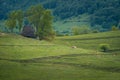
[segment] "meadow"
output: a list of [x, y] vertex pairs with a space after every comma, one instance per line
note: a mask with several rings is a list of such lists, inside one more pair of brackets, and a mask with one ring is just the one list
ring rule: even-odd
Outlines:
[[[80, 35], [74, 36], [70, 36], [56, 37], [55, 41], [50, 42], [44, 41], [40, 41], [35, 39], [27, 38], [18, 35], [12, 34], [0, 34], [0, 80], [120, 80], [120, 54], [119, 56], [120, 50], [119, 52], [120, 46], [120, 31], [111, 31], [113, 32], [108, 32]], [[99, 44], [101, 44], [104, 43], [110, 44], [110, 51], [106, 52], [101, 52], [99, 49]], [[77, 46], [77, 48], [72, 48], [72, 46]]]
[[77, 46], [78, 48], [82, 48], [87, 49], [100, 51], [99, 46], [101, 44], [109, 44], [110, 45], [110, 49], [111, 53], [113, 50], [115, 52], [120, 51], [120, 44], [119, 46], [120, 42], [119, 43], [120, 39], [120, 31], [110, 31], [112, 32], [108, 32], [96, 33], [97, 34], [94, 33], [81, 35], [71, 36], [57, 37], [55, 43], [58, 43], [70, 46]]

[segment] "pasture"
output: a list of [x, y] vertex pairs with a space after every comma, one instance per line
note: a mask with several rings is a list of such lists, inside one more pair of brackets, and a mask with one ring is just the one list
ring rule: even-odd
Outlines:
[[[120, 57], [119, 52], [120, 44], [119, 46], [120, 36], [120, 31], [117, 31], [113, 32], [109, 32], [93, 34], [86, 34], [84, 35], [72, 36], [56, 37], [56, 38], [53, 42], [41, 41], [34, 39], [26, 38], [18, 35], [10, 34], [1, 34], [0, 37], [0, 80], [120, 80]], [[100, 43], [106, 43], [110, 44], [110, 51], [106, 52], [107, 53], [101, 52], [100, 53], [99, 47], [98, 49]], [[77, 48], [72, 48], [72, 46], [77, 46]]]

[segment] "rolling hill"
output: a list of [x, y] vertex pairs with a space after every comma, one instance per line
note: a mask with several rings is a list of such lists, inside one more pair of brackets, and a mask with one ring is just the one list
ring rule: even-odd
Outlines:
[[[120, 29], [119, 31], [120, 25], [120, 0], [0, 0], [0, 80], [120, 80]], [[37, 40], [38, 39], [23, 37], [23, 36], [12, 33], [5, 33], [3, 32], [8, 32], [6, 27], [4, 23], [7, 18], [8, 20], [7, 16], [9, 12], [16, 10], [22, 10], [25, 12], [30, 6], [37, 5], [37, 4], [41, 4], [45, 9], [49, 9], [51, 10], [54, 17], [52, 25], [54, 28], [56, 32], [71, 35], [71, 29], [76, 26], [81, 27], [89, 27], [93, 30], [95, 29], [101, 32], [97, 33], [92, 33], [79, 35], [69, 36], [56, 36], [55, 40], [51, 41]], [[107, 52], [103, 52], [100, 48], [100, 44], [107, 44], [111, 46]], [[105, 31], [112, 30], [110, 29], [113, 25], [116, 29], [116, 31], [102, 32]], [[15, 32], [17, 32], [17, 29], [15, 29]], [[24, 14], [24, 18], [26, 17]]]
[[[80, 52], [80, 51], [84, 51], [82, 52], [80, 53], [83, 53], [85, 52], [86, 54], [87, 51], [83, 49], [84, 50], [80, 49], [74, 49], [76, 50], [72, 49], [74, 50], [70, 49], [73, 47], [71, 46], [64, 46], [48, 42], [44, 41], [41, 41], [33, 39], [26, 38], [18, 35], [12, 34], [11, 35], [7, 34], [4, 34], [0, 36], [0, 53], [3, 53], [1, 54], [0, 54], [0, 58], [3, 58], [7, 56], [5, 55], [9, 55], [8, 58], [12, 59], [16, 58], [14, 59], [27, 59], [40, 57], [55, 56], [70, 54], [76, 54]], [[95, 51], [92, 52], [95, 53]]]
[[[120, 58], [119, 51], [103, 53], [98, 50], [94, 49], [101, 43], [109, 43], [111, 46], [112, 44], [111, 49], [118, 49], [120, 48], [119, 43], [120, 35], [120, 31], [117, 31], [113, 32], [109, 32], [93, 34], [80, 35], [76, 36], [72, 36], [56, 37], [56, 38], [53, 42], [41, 41], [29, 38], [26, 38], [18, 35], [12, 34], [10, 34], [0, 33], [0, 79], [3, 80], [119, 80], [120, 78], [120, 62], [119, 64]], [[77, 48], [72, 48], [72, 46], [77, 46]]]
[[94, 33], [82, 35], [72, 36], [59, 37], [55, 38], [57, 39], [56, 42], [58, 41], [58, 43], [64, 44], [70, 46], [74, 45], [80, 48], [89, 49], [95, 50], [99, 50], [99, 45], [102, 44], [109, 44], [111, 48], [111, 51], [120, 51], [120, 44], [119, 46], [120, 42], [119, 43], [120, 39], [120, 31], [110, 31], [112, 32], [107, 32], [95, 33], [97, 34]]

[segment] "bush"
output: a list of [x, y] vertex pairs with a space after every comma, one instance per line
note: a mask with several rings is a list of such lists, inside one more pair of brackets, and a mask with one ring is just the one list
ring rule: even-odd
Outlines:
[[120, 29], [118, 27], [114, 26], [112, 26], [111, 30], [114, 31], [118, 31]]
[[97, 30], [93, 30], [92, 33], [99, 33], [99, 31]]
[[77, 26], [72, 28], [72, 32], [74, 35], [87, 34], [91, 32], [91, 31], [90, 27], [86, 26], [83, 26], [79, 27]]
[[109, 51], [110, 47], [109, 44], [100, 44], [100, 49], [104, 52], [105, 52]]

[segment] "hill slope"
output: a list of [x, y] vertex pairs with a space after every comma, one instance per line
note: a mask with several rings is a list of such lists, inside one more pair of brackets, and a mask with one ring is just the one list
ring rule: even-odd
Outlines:
[[8, 58], [13, 59], [24, 59], [37, 58], [41, 57], [54, 56], [64, 55], [71, 54], [79, 54], [79, 52], [83, 54], [84, 53], [86, 53], [90, 51], [90, 52], [95, 53], [95, 51], [93, 51], [87, 50], [89, 51], [82, 49], [72, 49], [72, 46], [64, 46], [56, 44], [50, 43], [51, 42], [42, 41], [31, 39], [16, 35], [12, 34], [11, 35], [7, 34], [4, 34], [0, 36], [0, 58], [6, 58], [6, 54]]
[[[63, 37], [59, 37], [53, 42], [40, 41], [23, 37], [17, 35], [0, 33], [0, 79], [3, 80], [120, 80], [120, 56], [118, 52], [118, 54], [102, 53], [97, 51], [82, 49], [80, 48], [84, 46], [78, 46], [77, 50], [76, 48], [71, 48], [71, 45], [81, 45], [84, 42], [88, 41], [88, 46], [87, 44], [85, 48], [92, 47], [91, 42], [91, 40], [95, 42], [97, 38], [97, 42], [102, 41], [100, 42], [104, 43], [103, 36], [105, 39], [109, 37], [109, 40], [106, 41], [115, 46], [114, 41], [118, 43], [119, 44], [119, 31], [117, 32], [110, 32], [94, 34], [81, 35], [77, 36]], [[81, 41], [77, 43], [76, 42], [76, 41]], [[68, 42], [70, 45], [67, 45]], [[118, 41], [115, 40], [117, 39]], [[112, 40], [113, 42], [110, 41]], [[119, 49], [119, 45], [118, 46]]]
[[109, 49], [112, 51], [119, 51], [120, 53], [120, 44], [119, 46], [120, 42], [119, 43], [120, 39], [120, 31], [111, 31], [109, 32], [103, 32], [94, 34], [94, 33], [82, 35], [72, 36], [58, 37], [57, 36], [56, 40], [57, 38], [56, 43], [59, 43], [64, 44], [69, 46], [74, 45], [80, 48], [89, 49], [95, 50], [99, 50], [99, 45], [102, 44], [109, 44], [111, 48]]

